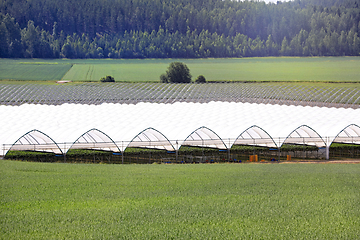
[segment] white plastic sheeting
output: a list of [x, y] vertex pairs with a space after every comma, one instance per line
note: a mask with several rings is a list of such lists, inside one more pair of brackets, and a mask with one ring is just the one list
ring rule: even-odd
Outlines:
[[272, 148], [276, 148], [277, 146], [274, 140], [265, 130], [260, 127], [254, 125], [250, 127], [240, 134], [235, 141], [234, 144], [239, 145], [247, 145], [260, 146]]
[[336, 137], [333, 142], [340, 143], [356, 144], [360, 144], [360, 128], [358, 125], [352, 124], [342, 130]]
[[212, 130], [205, 127], [200, 127], [190, 134], [181, 145], [190, 146], [206, 147], [211, 148], [226, 149], [231, 147], [230, 144], [227, 147], [226, 145], [220, 137], [213, 131]]
[[113, 140], [107, 135], [101, 131], [97, 129], [91, 129], [82, 135], [74, 142], [70, 148], [71, 149], [91, 149], [109, 151], [115, 152], [119, 152], [121, 151]]
[[326, 144], [324, 140], [315, 130], [308, 126], [304, 125], [302, 125], [289, 134], [289, 136], [285, 139], [284, 143], [289, 144], [310, 145], [316, 146], [317, 148], [326, 147]]
[[[161, 133], [155, 129], [151, 128], [146, 129], [140, 133], [133, 139], [131, 141], [127, 147], [148, 148], [162, 149], [165, 150], [170, 151], [174, 151], [176, 150], [169, 140]], [[123, 152], [126, 148], [122, 148]]]
[[56, 154], [63, 154], [63, 153], [59, 147], [50, 137], [43, 133], [37, 130], [32, 130], [22, 136], [12, 145], [11, 149], [14, 150], [27, 150], [43, 152], [52, 152]]
[[[222, 149], [231, 147], [234, 143], [272, 147], [278, 147], [285, 143], [306, 144], [321, 147], [325, 142], [328, 146], [336, 138], [336, 142], [359, 143], [360, 109], [312, 107], [225, 102], [195, 103], [184, 103], [179, 102], [172, 104], [142, 103], [135, 104], [118, 104], [106, 103], [98, 105], [65, 104], [56, 106], [48, 105], [38, 105], [24, 104], [20, 106], [0, 106], [0, 144], [3, 156], [9, 150], [10, 146], [34, 128], [39, 131], [29, 133], [33, 141], [16, 144], [19, 149], [27, 150], [46, 151], [45, 147], [39, 145], [56, 144], [47, 149], [59, 153], [66, 153], [71, 147], [76, 148], [83, 144], [90, 148], [117, 151], [123, 151], [128, 147], [144, 147], [165, 149], [170, 151], [177, 150], [182, 144], [213, 147]], [[58, 152], [56, 145], [61, 148]]]

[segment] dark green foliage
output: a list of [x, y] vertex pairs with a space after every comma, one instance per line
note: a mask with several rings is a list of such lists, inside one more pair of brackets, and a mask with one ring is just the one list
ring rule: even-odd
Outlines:
[[340, 159], [349, 158], [359, 158], [360, 154], [360, 145], [352, 144], [348, 144], [332, 143], [330, 147], [330, 158], [336, 158]]
[[0, 26], [0, 56], [5, 57], [9, 56], [8, 55], [8, 49], [7, 36], [7, 32], [6, 25], [3, 23], [1, 23]]
[[163, 74], [160, 75], [160, 82], [163, 83], [168, 83], [169, 82], [168, 79], [167, 75], [163, 73]]
[[25, 151], [12, 151], [14, 150], [7, 152], [6, 156], [4, 157], [7, 159], [20, 159], [25, 158], [28, 160], [32, 159], [32, 158], [36, 159], [38, 157], [47, 156], [49, 157], [54, 155], [54, 153], [39, 152]]
[[28, 161], [41, 162], [52, 162], [59, 161], [59, 157], [55, 157], [57, 156], [53, 153], [41, 152], [21, 151], [15, 151], [11, 150], [5, 155], [4, 159], [12, 159]]
[[330, 148], [334, 150], [342, 149], [346, 150], [345, 149], [347, 150], [352, 149], [356, 149], [360, 150], [360, 145], [354, 144], [346, 144], [336, 143], [332, 143], [330, 147]]
[[103, 77], [99, 80], [102, 82], [115, 82], [114, 77], [110, 76], [105, 76], [107, 77]]
[[195, 83], [206, 83], [206, 80], [204, 76], [202, 75], [200, 75], [196, 78]]
[[300, 0], [270, 4], [254, 1], [228, 1], [214, 0], [208, 1], [168, 0], [160, 1], [138, 0], [129, 1], [125, 0], [108, 1], [96, 0], [59, 1], [49, 0], [17, 1], [3, 1], [0, 6], [0, 57], [73, 58], [197, 58], [220, 57], [287, 56], [358, 56], [360, 52], [360, 0]]
[[87, 149], [71, 149], [66, 153], [67, 157], [77, 157], [86, 156], [101, 155], [105, 156], [112, 155], [112, 152], [103, 151]]
[[186, 64], [185, 64], [181, 62], [171, 62], [169, 66], [167, 72], [166, 70], [166, 74], [162, 74], [160, 77], [161, 82], [166, 83], [166, 82], [173, 83], [190, 83], [192, 75], [191, 77], [190, 71]]
[[281, 151], [316, 151], [319, 149], [315, 146], [299, 145], [295, 145], [285, 144], [281, 146]]

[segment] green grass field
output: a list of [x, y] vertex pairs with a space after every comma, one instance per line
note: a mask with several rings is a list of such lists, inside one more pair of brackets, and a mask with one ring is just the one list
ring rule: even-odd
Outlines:
[[116, 81], [139, 82], [146, 82], [159, 81], [159, 75], [165, 72], [170, 62], [175, 61], [181, 61], [187, 64], [194, 79], [199, 75], [204, 75], [208, 81], [311, 81], [360, 82], [360, 57], [319, 57], [309, 58], [287, 57], [267, 57], [265, 58], [216, 59], [136, 59], [130, 60], [104, 59], [100, 60], [92, 59], [79, 60], [59, 59], [50, 60], [34, 59], [20, 59], [16, 60], [8, 59], [0, 59], [0, 79], [29, 80], [54, 80], [89, 81], [99, 81], [101, 77], [108, 75], [113, 76]]
[[0, 59], [0, 79], [11, 80], [59, 80], [69, 71], [73, 64], [67, 63], [62, 63], [55, 60], [50, 60], [34, 59], [30, 60], [26, 59], [15, 60], [9, 59]]
[[227, 164], [153, 165], [118, 165], [54, 164], [8, 161], [2, 160], [0, 164], [0, 239], [357, 239], [360, 235], [360, 164]]
[[109, 61], [103, 60], [99, 65], [99, 60], [92, 63], [88, 61], [83, 64], [75, 64], [71, 69], [63, 78], [64, 80], [81, 81], [97, 81], [102, 77], [106, 75], [114, 76], [116, 81], [159, 81], [159, 76], [165, 72], [170, 62], [175, 61], [181, 61], [187, 64], [194, 78], [200, 75], [204, 75], [208, 81], [221, 81], [225, 80], [240, 81], [328, 81], [345, 82], [360, 81], [360, 58], [356, 57], [349, 58], [255, 58], [233, 59], [200, 59], [190, 60], [168, 59], [162, 60], [158, 59], [142, 60], [115, 60]]

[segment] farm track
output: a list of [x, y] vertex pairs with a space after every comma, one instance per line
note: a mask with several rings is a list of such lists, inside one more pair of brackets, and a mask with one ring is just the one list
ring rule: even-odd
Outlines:
[[88, 104], [116, 103], [127, 104], [136, 104], [141, 102], [164, 103], [186, 102], [205, 103], [213, 101], [232, 102], [255, 103], [287, 105], [295, 105], [306, 106], [356, 108], [360, 108], [360, 86], [344, 87], [316, 87], [308, 85], [261, 83], [219, 83], [197, 84], [172, 84], [150, 83], [88, 83], [48, 84], [49, 85], [29, 83], [20, 85], [16, 84], [0, 84], [0, 105], [21, 105], [26, 103], [52, 105], [60, 105], [65, 103]]

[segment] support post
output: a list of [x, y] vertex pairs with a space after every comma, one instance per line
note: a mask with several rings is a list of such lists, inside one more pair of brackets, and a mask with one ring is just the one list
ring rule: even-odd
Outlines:
[[229, 140], [229, 144], [227, 148], [228, 148], [228, 162], [230, 162], [231, 155], [230, 150], [230, 137]]
[[64, 163], [66, 163], [66, 151], [67, 153], [66, 148], [66, 143], [64, 143], [64, 147], [63, 151], [64, 157]]
[[304, 156], [303, 154], [303, 158], [304, 160], [306, 156], [305, 145], [305, 140], [303, 136], [303, 150]]
[[326, 154], [325, 158], [326, 156], [326, 160], [329, 160], [330, 156], [330, 150], [329, 137], [326, 137], [326, 151], [325, 156]]
[[176, 150], [175, 148], [176, 152], [175, 150], [176, 156], [176, 163], [178, 163], [178, 142], [176, 139]]
[[124, 151], [125, 151], [123, 147], [124, 143], [123, 145], [123, 140], [122, 142], [122, 146], [121, 150], [122, 158], [122, 164], [124, 164]]
[[204, 141], [202, 137], [202, 160], [201, 161], [205, 160], [204, 159]]
[[93, 143], [93, 162], [95, 163], [96, 162], [95, 151], [95, 143]]
[[329, 160], [329, 148], [330, 148], [327, 144], [326, 146], [326, 160]]
[[280, 147], [280, 143], [281, 141], [279, 136], [279, 140], [278, 151], [278, 163], [280, 161], [281, 151]]

